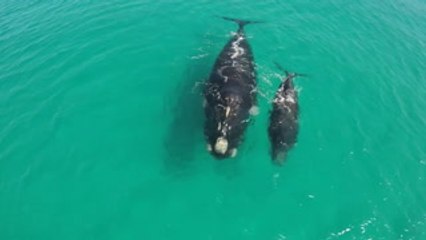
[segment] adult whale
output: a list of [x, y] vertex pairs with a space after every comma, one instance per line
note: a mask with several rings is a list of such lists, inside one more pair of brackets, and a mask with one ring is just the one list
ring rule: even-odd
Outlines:
[[297, 140], [298, 131], [299, 127], [298, 120], [299, 107], [298, 102], [298, 96], [297, 92], [294, 88], [293, 79], [298, 76], [306, 76], [303, 74], [291, 73], [283, 69], [280, 65], [276, 63], [278, 68], [286, 73], [286, 75], [279, 87], [276, 93], [272, 105], [274, 105], [270, 114], [268, 133], [272, 148], [271, 153], [273, 161], [278, 164], [282, 164], [286, 157], [288, 151], [293, 147]]
[[256, 74], [254, 65], [252, 52], [244, 33], [244, 26], [248, 24], [258, 22], [222, 17], [226, 20], [236, 22], [239, 26], [237, 33], [229, 40], [220, 53], [214, 65], [209, 79], [204, 90], [204, 109], [206, 119], [204, 129], [208, 149], [212, 155], [220, 159], [230, 157], [234, 157], [241, 142], [245, 131], [250, 121], [250, 114], [257, 112], [256, 103]]

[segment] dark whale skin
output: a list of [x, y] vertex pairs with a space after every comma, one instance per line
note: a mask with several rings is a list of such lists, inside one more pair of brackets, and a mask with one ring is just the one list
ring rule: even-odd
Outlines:
[[247, 40], [243, 30], [244, 25], [250, 22], [233, 19], [229, 19], [237, 22], [239, 26], [237, 33], [230, 39], [224, 47], [216, 60], [208, 81], [204, 90], [205, 103], [204, 110], [206, 119], [205, 123], [204, 132], [209, 149], [212, 155], [220, 159], [226, 158], [235, 155], [237, 150], [243, 139], [244, 133], [250, 121], [250, 109], [257, 104], [256, 95], [256, 75], [252, 50]]
[[293, 79], [294, 75], [289, 75], [281, 84], [275, 95], [272, 105], [272, 110], [270, 114], [268, 133], [271, 144], [271, 156], [273, 161], [278, 164], [282, 164], [285, 160], [288, 151], [296, 144], [299, 127], [298, 117], [299, 113], [298, 95], [293, 85]]

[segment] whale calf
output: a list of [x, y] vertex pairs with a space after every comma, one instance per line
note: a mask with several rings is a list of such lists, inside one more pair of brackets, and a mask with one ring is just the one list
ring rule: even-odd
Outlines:
[[256, 74], [254, 64], [253, 54], [244, 32], [244, 26], [248, 24], [258, 22], [222, 17], [226, 20], [232, 21], [238, 24], [238, 29], [236, 33], [227, 43], [224, 47], [216, 60], [209, 78], [204, 89], [204, 109], [206, 120], [205, 119], [204, 133], [207, 143], [207, 147], [211, 154], [219, 159], [230, 157], [234, 157], [241, 142], [245, 131], [250, 121], [250, 113], [256, 113]]
[[292, 73], [285, 70], [278, 64], [276, 64], [278, 68], [286, 73], [286, 75], [275, 94], [272, 105], [272, 110], [270, 114], [268, 132], [269, 137], [271, 144], [271, 156], [273, 161], [279, 165], [284, 162], [288, 151], [293, 147], [297, 140], [299, 126], [298, 119], [299, 109], [297, 92], [294, 87], [293, 79], [298, 76], [305, 76], [304, 74]]

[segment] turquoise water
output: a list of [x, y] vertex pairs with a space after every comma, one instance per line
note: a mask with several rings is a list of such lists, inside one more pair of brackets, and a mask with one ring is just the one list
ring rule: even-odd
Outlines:
[[[307, 239], [426, 239], [426, 2], [418, 0], [394, 1], [238, 1], [68, 1], [2, 0], [0, 8], [0, 239], [272, 239], [276, 240]], [[219, 19], [216, 15], [266, 21], [267, 23], [247, 26], [246, 31], [254, 53], [258, 71], [260, 113], [249, 128], [237, 158], [218, 162], [207, 153], [202, 133], [203, 117], [200, 85], [209, 74], [215, 58], [236, 28], [235, 24]], [[275, 60], [291, 70], [309, 74], [308, 78], [298, 78], [295, 83], [300, 91], [301, 125], [297, 146], [290, 152], [286, 164], [280, 168], [270, 163], [266, 128], [271, 99], [280, 81], [279, 71], [273, 65]]]

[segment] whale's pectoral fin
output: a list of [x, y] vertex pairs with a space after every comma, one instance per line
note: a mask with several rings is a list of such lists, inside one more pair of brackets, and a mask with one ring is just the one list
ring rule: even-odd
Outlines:
[[253, 116], [257, 116], [259, 114], [260, 110], [258, 106], [252, 106], [249, 111], [250, 115]]
[[210, 152], [212, 151], [212, 147], [211, 144], [207, 144], [206, 147], [207, 151]]
[[237, 149], [235, 148], [234, 148], [230, 150], [230, 154], [232, 158], [236, 157], [237, 153]]

